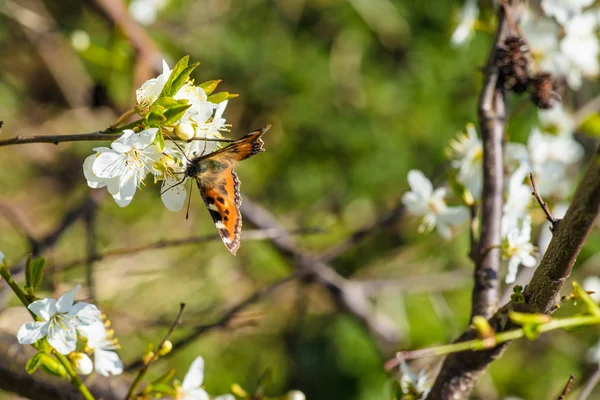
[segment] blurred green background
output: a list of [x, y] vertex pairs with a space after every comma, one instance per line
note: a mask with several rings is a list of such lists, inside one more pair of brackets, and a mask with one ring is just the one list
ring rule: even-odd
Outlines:
[[[193, 75], [197, 82], [222, 78], [220, 89], [241, 95], [230, 102], [226, 114], [234, 138], [268, 123], [274, 125], [265, 137], [267, 151], [238, 167], [243, 193], [275, 214], [287, 228], [321, 227], [324, 233], [298, 236], [299, 244], [314, 252], [324, 251], [397, 206], [408, 187], [406, 177], [409, 169], [421, 169], [437, 185], [447, 180], [444, 151], [450, 139], [469, 122], [476, 122], [476, 101], [492, 34], [480, 31], [468, 46], [453, 49], [448, 42], [462, 1], [321, 0], [171, 0], [153, 23], [142, 28], [172, 66], [183, 54], [202, 63]], [[140, 53], [127, 35], [116, 27], [99, 2], [30, 0], [16, 3], [36, 11], [37, 17], [17, 12], [6, 4], [0, 17], [0, 116], [4, 123], [0, 139], [20, 135], [84, 133], [104, 129], [131, 105], [139, 81]], [[251, 391], [266, 370], [274, 372], [266, 393], [277, 395], [291, 389], [301, 389], [309, 399], [388, 399], [392, 379], [381, 367], [386, 358], [354, 317], [341, 313], [321, 286], [291, 283], [241, 314], [255, 322], [207, 332], [191, 345], [152, 366], [151, 377], [175, 366], [180, 379], [197, 354], [206, 359], [205, 385], [211, 394], [225, 393], [234, 382]], [[95, 302], [107, 314], [123, 347], [120, 354], [126, 363], [139, 357], [149, 343], [159, 341], [182, 301], [188, 304], [182, 327], [173, 335], [175, 340], [189, 332], [191, 326], [215, 321], [225, 310], [256, 290], [292, 273], [295, 268], [266, 241], [245, 241], [235, 258], [217, 241], [106, 259], [93, 265]], [[356, 280], [390, 280], [389, 284], [372, 294], [374, 307], [392, 317], [402, 335], [402, 349], [447, 343], [468, 324], [471, 290], [467, 231], [448, 243], [435, 234], [419, 235], [417, 222], [407, 217], [382, 229], [331, 263], [340, 274]], [[90, 195], [80, 166], [97, 142], [26, 145], [0, 148], [0, 248], [14, 265], [31, 251], [23, 233], [3, 211], [12, 210], [34, 237], [43, 237]], [[480, 382], [473, 398], [494, 399], [513, 395], [528, 399], [557, 397], [571, 372], [583, 381], [594, 369], [586, 362], [585, 351], [597, 341], [596, 328], [579, 332], [550, 334], [537, 341], [515, 343]], [[121, 209], [105, 195], [95, 216], [97, 252], [139, 246], [155, 241], [214, 233], [214, 227], [198, 195], [194, 195], [188, 221], [184, 212], [171, 213], [161, 204], [158, 187], [149, 182], [128, 207]], [[78, 220], [45, 255], [51, 266], [86, 257], [86, 225]], [[537, 113], [525, 98], [510, 101], [516, 116], [510, 123], [511, 140], [524, 142]], [[59, 294], [79, 283], [87, 283], [85, 264], [71, 270], [47, 274], [43, 289], [49, 295]], [[579, 258], [575, 279], [600, 272], [600, 259], [592, 257], [600, 246], [597, 231]], [[0, 329], [13, 333], [28, 317], [13, 297], [3, 300]], [[76, 31], [88, 33], [89, 44], [76, 49], [71, 42]], [[409, 277], [423, 277], [412, 287], [396, 288], [394, 283]], [[442, 291], [427, 277], [446, 272]], [[432, 359], [411, 364], [416, 369], [437, 364]], [[484, 19], [493, 12], [482, 9]]]

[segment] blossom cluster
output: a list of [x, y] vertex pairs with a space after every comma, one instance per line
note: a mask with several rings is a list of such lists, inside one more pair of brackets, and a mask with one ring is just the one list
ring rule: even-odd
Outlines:
[[163, 60], [163, 73], [156, 78], [148, 80], [136, 92], [136, 106], [132, 112], [142, 117], [132, 129], [124, 129], [122, 136], [112, 142], [110, 147], [97, 147], [94, 154], [87, 157], [83, 165], [83, 170], [89, 187], [94, 188], [106, 187], [118, 205], [124, 207], [131, 203], [136, 191], [145, 185], [147, 175], [151, 173], [154, 182], [161, 182], [161, 197], [168, 210], [175, 211], [181, 209], [187, 195], [184, 182], [187, 161], [195, 157], [214, 151], [219, 143], [205, 139], [221, 139], [223, 131], [228, 129], [223, 113], [227, 106], [228, 100], [237, 96], [224, 92], [212, 94], [220, 81], [209, 81], [197, 86], [187, 77], [195, 65], [187, 66], [187, 58], [183, 58], [172, 71]]
[[[541, 0], [542, 16], [530, 9], [525, 9], [521, 18], [521, 27], [534, 58], [542, 70], [564, 78], [571, 89], [577, 90], [582, 86], [583, 78], [594, 78], [600, 74], [600, 44], [598, 34], [600, 27], [600, 13], [597, 8], [593, 7], [594, 0]], [[478, 20], [479, 14], [478, 2], [474, 0], [466, 0], [460, 15], [460, 21], [451, 38], [451, 44], [458, 46], [467, 43], [480, 24]]]
[[[28, 308], [36, 317], [36, 321], [24, 323], [16, 334], [20, 344], [34, 344], [45, 338], [50, 346], [58, 353], [68, 355], [75, 368], [76, 372], [83, 374], [90, 374], [94, 368], [97, 373], [105, 376], [122, 374], [123, 364], [115, 350], [119, 347], [112, 335], [112, 331], [107, 329], [105, 324], [101, 319], [100, 311], [95, 305], [82, 302], [74, 303], [75, 294], [81, 288], [78, 284], [75, 289], [67, 292], [58, 299], [48, 298], [37, 300], [29, 304]], [[93, 364], [87, 353], [93, 355], [94, 360]]]
[[[532, 218], [530, 214], [533, 200], [528, 180], [529, 172], [534, 174], [539, 194], [552, 201], [555, 206], [556, 217], [561, 218], [565, 210], [563, 203], [571, 193], [573, 171], [580, 163], [583, 156], [583, 148], [573, 137], [575, 123], [572, 116], [560, 104], [551, 109], [539, 111], [539, 126], [534, 127], [530, 133], [526, 144], [511, 142], [507, 143], [504, 162], [507, 175], [502, 219], [503, 255], [508, 261], [508, 273], [505, 280], [510, 283], [515, 280], [519, 265], [532, 267], [537, 264], [535, 247], [532, 242], [531, 235]], [[468, 124], [465, 133], [450, 141], [447, 154], [450, 160], [452, 185], [447, 184], [434, 190], [432, 184], [421, 171], [411, 170], [408, 175], [410, 191], [404, 194], [403, 203], [412, 215], [423, 218], [419, 232], [435, 229], [442, 237], [449, 239], [457, 228], [470, 217], [468, 206], [476, 204], [481, 198], [483, 166], [483, 147], [474, 125]], [[453, 187], [462, 205], [447, 206], [448, 186]], [[545, 226], [538, 241], [540, 251], [545, 251], [549, 238], [549, 229]]]

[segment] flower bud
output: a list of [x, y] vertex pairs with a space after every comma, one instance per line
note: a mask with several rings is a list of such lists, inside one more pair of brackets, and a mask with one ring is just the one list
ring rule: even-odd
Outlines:
[[285, 399], [288, 400], [306, 400], [306, 397], [304, 393], [300, 391], [296, 390], [293, 390], [288, 392]]
[[93, 369], [93, 365], [91, 359], [84, 353], [74, 352], [69, 355], [69, 357], [76, 373], [86, 375], [91, 373]]
[[166, 340], [158, 351], [158, 355], [160, 356], [164, 356], [170, 352], [173, 346], [172, 344], [173, 343], [168, 340]]
[[195, 132], [193, 127], [192, 124], [188, 123], [180, 123], [175, 129], [174, 131], [177, 136], [183, 140], [187, 141], [191, 139], [195, 136]]

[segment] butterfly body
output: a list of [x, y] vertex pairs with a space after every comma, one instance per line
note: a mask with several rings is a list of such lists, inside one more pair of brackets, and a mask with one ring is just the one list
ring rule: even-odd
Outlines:
[[242, 160], [246, 159], [264, 150], [261, 136], [268, 130], [270, 126], [253, 132], [225, 147], [212, 153], [192, 159], [186, 168], [186, 176], [195, 178], [201, 195], [220, 235], [225, 245], [231, 253], [235, 255], [240, 245], [240, 239], [242, 220], [239, 210], [241, 203], [240, 182], [233, 168]]

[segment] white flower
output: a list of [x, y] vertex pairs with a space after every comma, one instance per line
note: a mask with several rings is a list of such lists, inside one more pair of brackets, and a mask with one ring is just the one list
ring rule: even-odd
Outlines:
[[478, 137], [474, 124], [467, 124], [466, 129], [467, 133], [458, 135], [456, 139], [451, 139], [450, 144], [449, 155], [452, 159], [451, 166], [458, 170], [457, 179], [460, 182], [469, 190], [474, 198], [480, 198], [483, 181], [482, 175], [483, 171], [482, 163], [483, 157], [483, 149], [481, 140]]
[[291, 390], [293, 391], [289, 391], [286, 395], [285, 400], [306, 400], [306, 396], [303, 392], [296, 390]]
[[522, 165], [512, 174], [508, 182], [508, 196], [503, 208], [503, 213], [501, 226], [502, 236], [505, 237], [507, 233], [518, 226], [518, 222], [526, 216], [528, 207], [530, 204], [533, 197], [531, 196], [532, 191], [531, 187], [524, 183], [529, 171], [529, 165]]
[[452, 236], [451, 226], [460, 224], [469, 218], [469, 213], [466, 207], [448, 207], [445, 202], [446, 188], [439, 188], [434, 191], [431, 183], [420, 170], [411, 170], [408, 174], [408, 179], [411, 190], [403, 195], [402, 201], [410, 213], [416, 216], [423, 217], [423, 222], [419, 228], [419, 232], [429, 231], [436, 227], [438, 232], [443, 238], [448, 239]]
[[24, 344], [32, 344], [36, 342], [40, 339], [47, 336], [48, 343], [61, 354], [68, 354], [76, 349], [77, 334], [76, 328], [92, 324], [99, 319], [100, 313], [96, 306], [82, 302], [73, 304], [75, 294], [81, 287], [77, 284], [76, 288], [62, 295], [57, 301], [51, 298], [34, 301], [27, 308], [43, 321], [28, 322], [21, 326], [17, 335], [19, 343]]
[[574, 89], [579, 87], [581, 78], [577, 76], [596, 77], [600, 71], [599, 59], [600, 49], [597, 33], [599, 19], [596, 13], [589, 12], [573, 17], [565, 26], [565, 30], [566, 34], [560, 43], [560, 49], [562, 53], [570, 63], [569, 70], [578, 71], [579, 75], [565, 74], [568, 80], [571, 75], [569, 86], [573, 87], [573, 82], [575, 85]]
[[410, 369], [405, 361], [401, 361], [400, 367], [401, 374], [400, 383], [402, 393], [407, 395], [418, 396], [414, 398], [423, 398], [429, 393], [432, 383], [431, 378], [431, 372], [429, 368], [422, 369], [418, 374], [414, 374]]
[[594, 293], [590, 295], [593, 300], [597, 302], [600, 302], [600, 277], [598, 276], [588, 276], [590, 277], [585, 278], [582, 285], [584, 290], [590, 292], [594, 292]]
[[176, 398], [180, 400], [209, 400], [210, 398], [207, 392], [201, 388], [204, 376], [204, 361], [202, 357], [198, 356], [193, 362], [185, 376], [181, 386], [178, 390]]
[[82, 335], [87, 338], [87, 348], [93, 350], [94, 362], [94, 367], [97, 373], [104, 376], [115, 375], [120, 375], [123, 371], [123, 363], [115, 351], [119, 347], [116, 340], [112, 336], [112, 331], [108, 331], [102, 321], [99, 320], [93, 324], [84, 327], [80, 330]]
[[477, 0], [466, 0], [460, 14], [460, 23], [452, 34], [451, 41], [452, 45], [457, 46], [463, 45], [472, 38], [479, 14], [479, 9]]
[[234, 396], [231, 394], [223, 394], [225, 395], [221, 395], [214, 398], [213, 400], [236, 400], [235, 396]]
[[2, 264], [3, 265], [5, 257], [4, 253], [0, 251], [0, 264]]
[[[152, 171], [153, 164], [162, 155], [153, 143], [158, 128], [151, 128], [138, 133], [126, 129], [121, 137], [112, 142], [111, 148], [96, 148], [98, 154], [87, 158], [84, 164], [84, 171], [90, 187], [97, 187], [108, 186], [109, 191], [119, 206], [123, 207], [128, 205], [132, 200], [136, 190], [143, 182], [145, 176]], [[96, 181], [91, 178], [95, 177]]]
[[541, 5], [543, 10], [546, 15], [555, 17], [559, 23], [564, 24], [576, 15], [580, 13], [582, 9], [592, 4], [596, 0], [542, 0]]
[[157, 17], [157, 13], [166, 6], [169, 0], [133, 0], [129, 5], [129, 12], [136, 21], [143, 25], [149, 25], [155, 22]]
[[171, 71], [165, 60], [163, 60], [162, 63], [163, 70], [162, 74], [145, 82], [140, 88], [136, 90], [136, 100], [141, 114], [144, 115], [148, 112], [149, 108], [156, 100], [162, 91], [170, 75]]
[[575, 121], [572, 115], [565, 111], [562, 104], [558, 104], [550, 109], [545, 110], [543, 109], [538, 110], [538, 115], [541, 128], [546, 132], [553, 134], [556, 136], [571, 135], [575, 128]]
[[503, 249], [503, 253], [504, 257], [509, 258], [508, 269], [508, 273], [506, 279], [506, 283], [511, 283], [515, 281], [519, 265], [521, 264], [527, 267], [532, 267], [537, 264], [537, 260], [532, 254], [535, 249], [533, 245], [530, 241], [531, 231], [531, 221], [529, 216], [526, 216], [522, 221], [521, 228], [514, 228], [508, 232]]
[[70, 359], [76, 373], [80, 374], [87, 375], [91, 373], [93, 369], [93, 365], [91, 360], [86, 353], [74, 352], [69, 354], [69, 359]]

